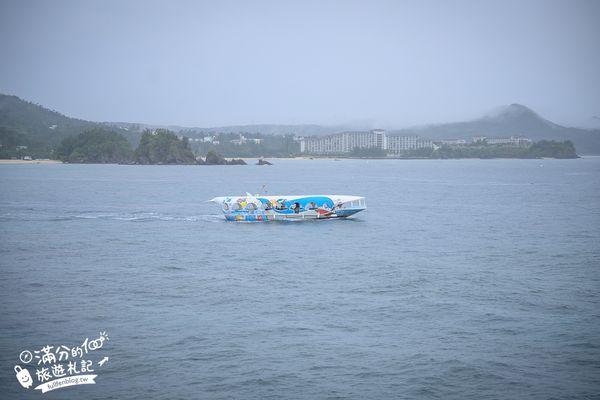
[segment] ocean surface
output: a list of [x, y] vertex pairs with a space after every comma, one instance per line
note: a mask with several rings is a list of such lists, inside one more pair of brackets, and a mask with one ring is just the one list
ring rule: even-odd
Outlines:
[[[0, 165], [0, 397], [4, 399], [283, 399], [532, 399], [600, 399], [600, 157], [574, 160], [274, 160], [274, 166]], [[368, 210], [349, 220], [257, 223], [226, 223], [217, 205], [205, 201], [215, 196], [256, 193], [265, 185], [268, 194], [353, 194], [367, 197]], [[37, 387], [36, 370], [45, 366], [34, 358], [28, 365], [19, 359], [24, 350], [36, 355], [45, 345], [73, 347], [98, 338], [101, 331], [109, 335], [102, 347], [79, 358], [92, 360], [96, 383], [57, 389], [47, 393], [21, 387], [14, 374], [16, 364], [28, 369]]]

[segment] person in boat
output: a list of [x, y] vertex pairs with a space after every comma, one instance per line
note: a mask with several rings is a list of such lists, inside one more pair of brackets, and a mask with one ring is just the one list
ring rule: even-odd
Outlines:
[[318, 209], [317, 207], [317, 212], [321, 215], [326, 216], [332, 214], [332, 212], [330, 208], [326, 202], [325, 201]]
[[299, 213], [301, 208], [301, 207], [300, 203], [296, 202], [293, 205], [294, 214], [295, 213]]

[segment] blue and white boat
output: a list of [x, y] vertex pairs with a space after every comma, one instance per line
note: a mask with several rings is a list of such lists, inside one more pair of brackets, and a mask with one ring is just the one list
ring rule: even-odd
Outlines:
[[343, 195], [300, 195], [272, 196], [252, 195], [248, 193], [244, 196], [228, 196], [216, 197], [209, 200], [220, 205], [227, 221], [265, 221], [346, 218], [366, 209], [366, 202], [364, 197]]

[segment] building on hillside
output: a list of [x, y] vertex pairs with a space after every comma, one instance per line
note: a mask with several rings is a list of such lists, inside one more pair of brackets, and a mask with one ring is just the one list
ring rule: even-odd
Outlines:
[[252, 143], [259, 144], [261, 143], [263, 139], [255, 138], [246, 138], [243, 134], [239, 134], [239, 139], [234, 139], [230, 141], [232, 143], [238, 145], [242, 145], [246, 143]]
[[423, 140], [416, 136], [387, 135], [385, 130], [379, 129], [368, 131], [359, 131], [345, 132], [319, 137], [314, 136], [298, 138], [301, 153], [316, 154], [342, 154], [352, 152], [355, 148], [364, 149], [373, 148], [380, 149], [392, 154], [398, 154], [408, 150], [412, 150], [422, 148], [433, 148], [433, 143], [428, 140]]
[[387, 149], [389, 153], [394, 154], [400, 154], [407, 151], [425, 148], [434, 148], [433, 142], [431, 140], [423, 139], [417, 136], [409, 136], [391, 135], [387, 137], [388, 148]]
[[527, 146], [532, 143], [531, 139], [525, 137], [515, 136], [511, 136], [507, 138], [485, 138], [485, 143], [491, 145], [502, 145], [523, 146]]
[[467, 141], [464, 139], [444, 139], [440, 141], [442, 145], [455, 146], [461, 146], [466, 145]]

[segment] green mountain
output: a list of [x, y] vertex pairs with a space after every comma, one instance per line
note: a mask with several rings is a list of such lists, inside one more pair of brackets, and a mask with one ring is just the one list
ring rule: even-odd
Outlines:
[[81, 133], [85, 129], [96, 126], [90, 122], [67, 117], [55, 111], [50, 110], [38, 105], [22, 100], [16, 96], [0, 95], [0, 143], [2, 144], [3, 156], [11, 156], [10, 151], [14, 152], [13, 145], [22, 147], [27, 146], [26, 151], [28, 155], [33, 155], [38, 157], [51, 156], [52, 149], [56, 148], [64, 138]]
[[[0, 158], [7, 158], [17, 156], [28, 155], [40, 158], [55, 157], [55, 152], [63, 139], [78, 135], [87, 130], [105, 126], [104, 124], [87, 121], [68, 117], [56, 111], [47, 109], [40, 105], [25, 101], [16, 96], [0, 94]], [[127, 130], [111, 128], [124, 135], [132, 144], [136, 144], [140, 135], [132, 135]], [[17, 149], [26, 145], [27, 149]]]

